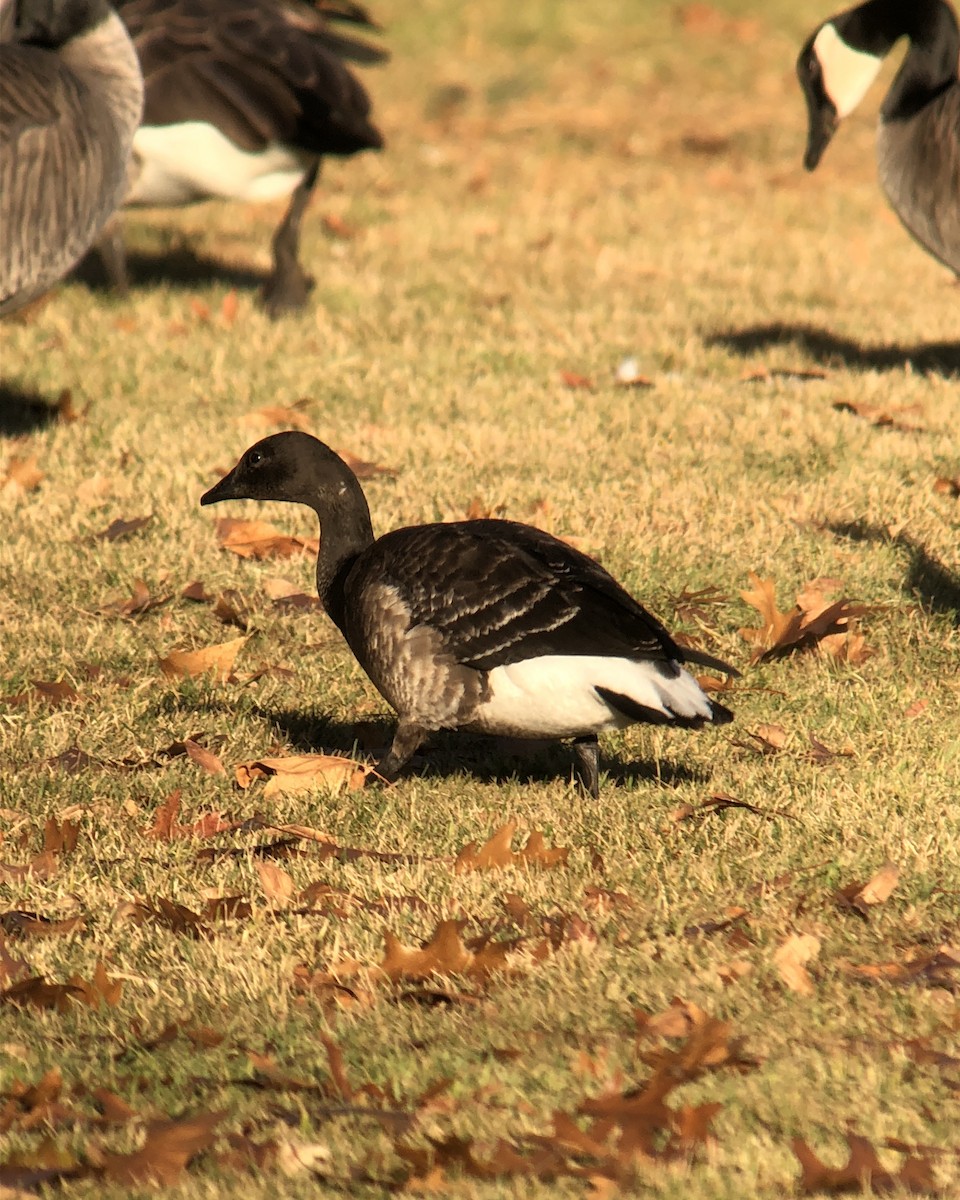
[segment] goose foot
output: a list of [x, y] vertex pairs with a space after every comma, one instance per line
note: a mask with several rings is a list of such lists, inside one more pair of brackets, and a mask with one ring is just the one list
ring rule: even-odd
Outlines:
[[573, 743], [577, 778], [585, 794], [593, 799], [599, 799], [599, 749], [598, 738], [594, 735], [576, 738]]
[[426, 738], [427, 730], [416, 723], [400, 720], [390, 749], [377, 765], [374, 773], [369, 774], [366, 779], [367, 784], [374, 784], [382, 781], [393, 782]]
[[300, 226], [319, 173], [318, 161], [307, 172], [293, 193], [286, 213], [272, 240], [274, 264], [273, 271], [262, 292], [262, 304], [269, 316], [275, 320], [286, 313], [303, 309], [315, 282], [304, 270], [299, 261]]

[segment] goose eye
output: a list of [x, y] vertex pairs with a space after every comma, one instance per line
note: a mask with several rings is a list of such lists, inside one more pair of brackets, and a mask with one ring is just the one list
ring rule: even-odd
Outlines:
[[263, 460], [263, 454], [259, 451], [253, 451], [248, 456], [248, 461], [249, 465], [254, 466], [259, 465]]

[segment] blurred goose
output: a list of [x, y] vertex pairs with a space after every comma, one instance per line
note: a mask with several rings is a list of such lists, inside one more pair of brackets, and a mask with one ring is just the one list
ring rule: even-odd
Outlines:
[[866, 93], [887, 54], [902, 36], [910, 39], [907, 53], [881, 107], [877, 147], [880, 182], [893, 208], [908, 231], [932, 255], [960, 274], [960, 82], [958, 76], [960, 37], [956, 15], [947, 0], [872, 0], [833, 16], [814, 31], [799, 55], [797, 71], [808, 105], [809, 125], [805, 167], [814, 170], [841, 119], [853, 110]]
[[365, 496], [352, 470], [329, 447], [306, 433], [289, 431], [268, 437], [249, 448], [232, 471], [201, 498], [202, 505], [243, 498], [301, 503], [316, 511], [323, 529], [316, 574], [320, 599], [374, 685], [400, 716], [392, 746], [376, 770], [392, 781], [431, 731], [446, 728], [525, 738], [573, 738], [580, 782], [592, 797], [598, 796], [598, 733], [640, 722], [691, 728], [731, 721], [732, 712], [707, 697], [683, 665], [686, 661], [736, 675], [734, 669], [699, 651], [678, 647], [662, 625], [593, 560], [543, 531], [508, 520], [481, 520], [399, 528], [375, 540]]
[[0, 5], [0, 315], [19, 309], [63, 277], [85, 253], [123, 196], [132, 141], [141, 115], [142, 81], [137, 58], [123, 24], [104, 0], [1, 0]]
[[[138, 51], [145, 81], [144, 121], [135, 139], [135, 158], [127, 204], [171, 207], [214, 197], [263, 202], [292, 194], [289, 207], [273, 238], [273, 268], [262, 297], [271, 317], [303, 306], [314, 282], [299, 264], [300, 226], [325, 154], [343, 156], [382, 147], [382, 136], [370, 120], [370, 98], [342, 60], [372, 63], [387, 58], [385, 51], [331, 29], [330, 18], [376, 29], [363, 8], [340, 0], [321, 0], [317, 8], [299, 0], [119, 0], [118, 8]], [[118, 229], [102, 249], [113, 281], [122, 288], [126, 281]]]

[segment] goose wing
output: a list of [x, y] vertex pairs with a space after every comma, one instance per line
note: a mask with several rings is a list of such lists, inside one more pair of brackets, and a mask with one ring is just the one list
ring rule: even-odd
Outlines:
[[213, 124], [240, 148], [256, 153], [272, 141], [290, 144], [318, 154], [345, 154], [382, 145], [381, 136], [369, 120], [370, 102], [366, 92], [342, 61], [346, 57], [369, 62], [385, 56], [374, 47], [335, 33], [320, 12], [297, 0], [128, 0], [118, 8], [138, 51], [145, 80], [144, 125], [167, 125], [200, 120]]
[[0, 47], [0, 194], [3, 198], [3, 235], [0, 239], [0, 312], [13, 311], [53, 284], [76, 263], [114, 206], [122, 173], [112, 180], [106, 162], [114, 148], [104, 144], [105, 131], [88, 120], [96, 107], [85, 85], [52, 55], [35, 47], [4, 42]]
[[724, 670], [733, 670], [708, 656], [679, 648], [659, 621], [650, 614], [596, 562], [555, 537], [527, 525], [506, 521], [485, 520], [417, 527], [388, 534], [376, 543], [375, 569], [395, 587], [410, 610], [411, 625], [426, 625], [439, 633], [445, 650], [461, 663], [484, 671], [543, 655], [590, 655], [670, 662], [699, 661]]

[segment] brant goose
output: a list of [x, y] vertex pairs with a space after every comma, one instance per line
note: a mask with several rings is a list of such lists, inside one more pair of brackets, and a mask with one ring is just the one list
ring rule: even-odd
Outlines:
[[580, 782], [591, 797], [598, 797], [598, 732], [641, 722], [695, 728], [707, 722], [727, 723], [733, 713], [708, 697], [682, 665], [686, 661], [736, 675], [735, 669], [699, 651], [678, 647], [666, 630], [596, 562], [554, 537], [531, 526], [501, 519], [428, 524], [394, 530], [375, 540], [366, 499], [355, 474], [328, 446], [304, 432], [289, 431], [270, 436], [249, 448], [232, 471], [201, 498], [202, 506], [236, 498], [304, 503], [318, 513], [322, 534], [316, 572], [320, 600], [375, 686], [400, 716], [392, 746], [376, 770], [392, 781], [431, 731], [446, 728], [517, 737], [573, 739]]
[[908, 50], [881, 107], [877, 146], [880, 181], [890, 203], [908, 232], [933, 256], [960, 274], [960, 82], [958, 76], [960, 37], [956, 15], [947, 0], [870, 0], [831, 18], [814, 31], [798, 57], [797, 71], [807, 102], [809, 120], [805, 167], [814, 170], [841, 119], [853, 110], [865, 94], [887, 54], [901, 37], [909, 38]]
[[[300, 226], [325, 155], [345, 156], [383, 146], [381, 135], [370, 119], [370, 98], [343, 60], [370, 63], [387, 59], [386, 51], [332, 29], [330, 19], [377, 29], [361, 6], [340, 0], [320, 0], [316, 8], [300, 0], [119, 0], [118, 9], [139, 55], [145, 83], [144, 117], [134, 142], [134, 163], [126, 202], [131, 205], [176, 206], [213, 197], [260, 201], [292, 195], [288, 208], [272, 239], [273, 269], [263, 291], [263, 304], [272, 318], [303, 307], [314, 282], [299, 263]], [[124, 290], [126, 277], [120, 229], [115, 227], [100, 249], [114, 284]]]
[[140, 119], [143, 89], [137, 58], [123, 25], [105, 0], [0, 0], [0, 314], [12, 312], [34, 299], [63, 277], [86, 252], [123, 196], [132, 141]]

